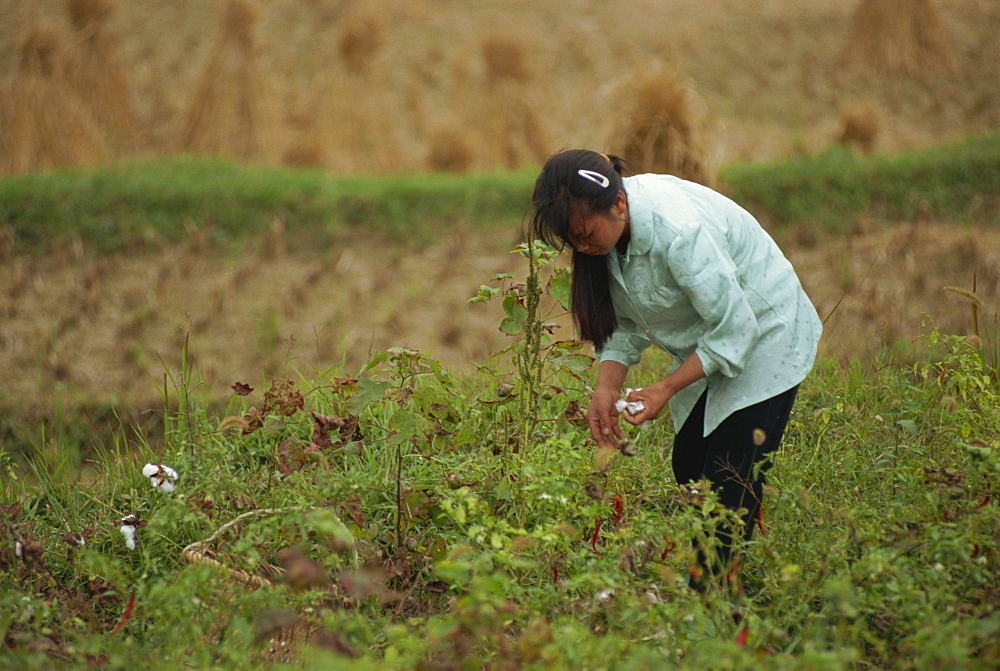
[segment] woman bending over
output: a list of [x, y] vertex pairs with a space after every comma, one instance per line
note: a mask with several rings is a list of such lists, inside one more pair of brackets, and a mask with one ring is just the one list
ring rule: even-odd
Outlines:
[[[742, 514], [745, 539], [749, 539], [760, 502], [768, 455], [778, 448], [800, 383], [813, 366], [822, 326], [789, 261], [752, 216], [728, 198], [704, 186], [667, 175], [643, 174], [622, 178], [622, 159], [586, 150], [569, 150], [550, 157], [535, 183], [530, 233], [556, 247], [573, 247], [572, 313], [582, 339], [592, 342], [599, 361], [596, 384], [586, 417], [599, 448], [618, 448], [623, 435], [616, 406], [629, 367], [638, 363], [644, 350], [653, 344], [672, 354], [673, 366], [659, 380], [629, 394], [627, 402], [641, 401], [643, 410], [623, 417], [634, 426], [657, 417], [668, 403], [675, 430], [672, 458], [673, 473], [679, 484], [708, 479], [723, 505]], [[720, 528], [716, 550], [699, 549], [699, 568], [693, 574], [722, 574], [731, 562], [732, 532]], [[693, 575], [694, 586], [704, 581]]]

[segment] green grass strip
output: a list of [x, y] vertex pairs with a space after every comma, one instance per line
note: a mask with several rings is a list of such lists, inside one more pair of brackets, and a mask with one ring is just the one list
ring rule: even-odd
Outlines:
[[820, 155], [773, 163], [732, 165], [722, 171], [723, 191], [749, 210], [777, 226], [812, 225], [822, 230], [841, 232], [847, 230], [860, 217], [866, 215], [881, 221], [907, 221], [919, 218], [930, 218], [962, 223], [996, 223], [996, 204], [1000, 196], [1000, 133], [966, 139], [958, 144], [942, 146], [891, 156], [863, 157], [846, 147], [834, 147]]
[[[239, 241], [267, 230], [277, 216], [283, 219], [289, 233], [307, 232], [311, 244], [322, 244], [340, 233], [388, 234], [405, 241], [433, 241], [452, 226], [501, 226], [507, 231], [518, 228], [528, 208], [536, 169], [466, 175], [434, 174], [375, 176], [346, 176], [286, 167], [246, 167], [215, 159], [177, 157], [154, 160], [123, 162], [94, 170], [69, 170], [0, 178], [0, 227], [12, 229], [16, 252], [42, 253], [55, 241], [74, 233], [101, 251], [121, 250], [134, 241], [161, 236], [175, 241], [193, 227], [208, 233], [216, 243]], [[926, 217], [962, 223], [995, 222], [996, 203], [1000, 197], [1000, 132], [957, 143], [894, 156], [864, 157], [838, 146], [819, 155], [772, 163], [730, 165], [721, 171], [721, 190], [766, 222], [776, 226], [808, 225], [822, 231], [847, 231], [860, 216], [891, 222]]]
[[276, 217], [283, 218], [289, 231], [304, 230], [321, 236], [349, 229], [398, 234], [409, 240], [435, 237], [440, 230], [456, 224], [487, 225], [504, 222], [518, 226], [529, 202], [534, 171], [469, 175], [428, 174], [391, 176], [335, 176], [321, 171], [276, 167], [246, 167], [220, 160], [182, 157], [151, 161], [125, 162], [91, 171], [66, 170], [0, 179], [0, 227], [12, 226], [17, 250], [43, 251], [53, 240], [74, 233], [108, 252], [153, 232], [174, 241], [192, 225], [207, 231], [219, 242], [234, 241], [266, 231]]

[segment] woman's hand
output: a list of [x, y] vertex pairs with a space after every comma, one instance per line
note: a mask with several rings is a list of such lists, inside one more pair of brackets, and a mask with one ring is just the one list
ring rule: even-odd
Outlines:
[[639, 390], [633, 390], [625, 400], [630, 401], [642, 401], [645, 407], [642, 412], [635, 414], [624, 413], [625, 420], [634, 425], [639, 425], [658, 416], [672, 396], [689, 385], [705, 376], [704, 369], [700, 359], [696, 353], [691, 353], [676, 370], [663, 379], [648, 385]]
[[606, 388], [598, 388], [593, 395], [586, 416], [592, 435], [600, 448], [610, 448], [619, 449], [623, 433], [618, 420], [619, 414], [615, 408], [615, 403], [618, 399], [617, 391]]
[[675, 392], [667, 380], [660, 380], [641, 389], [631, 391], [625, 399], [627, 402], [642, 401], [644, 409], [636, 414], [631, 414], [627, 411], [623, 413], [624, 419], [631, 424], [638, 425], [646, 421], [654, 419], [658, 416]]

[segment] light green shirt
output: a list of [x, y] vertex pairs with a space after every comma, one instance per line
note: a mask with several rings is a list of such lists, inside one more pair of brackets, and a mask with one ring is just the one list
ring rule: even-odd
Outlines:
[[733, 201], [706, 187], [671, 176], [646, 174], [624, 179], [624, 188], [628, 197], [630, 240], [625, 255], [612, 251], [607, 257], [618, 328], [598, 354], [600, 361], [613, 360], [632, 367], [651, 343], [672, 354], [674, 368], [694, 351], [702, 363], [706, 377], [677, 393], [669, 403], [675, 429], [679, 430], [703, 392], [708, 389], [703, 432], [707, 436], [731, 413], [786, 391], [802, 381], [813, 366], [822, 325], [791, 264], [755, 219]]

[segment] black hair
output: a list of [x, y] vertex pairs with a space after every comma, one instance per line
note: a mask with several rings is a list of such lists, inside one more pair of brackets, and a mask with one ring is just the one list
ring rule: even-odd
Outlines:
[[[528, 224], [528, 231], [533, 239], [541, 239], [560, 250], [570, 243], [570, 217], [575, 214], [608, 213], [622, 188], [622, 176], [626, 163], [621, 157], [580, 149], [559, 152], [548, 159], [536, 181], [532, 198], [533, 213]], [[611, 299], [607, 259], [603, 256], [589, 256], [574, 250], [572, 260], [571, 312], [582, 339], [593, 343], [597, 350], [601, 349], [617, 327], [617, 320]]]

